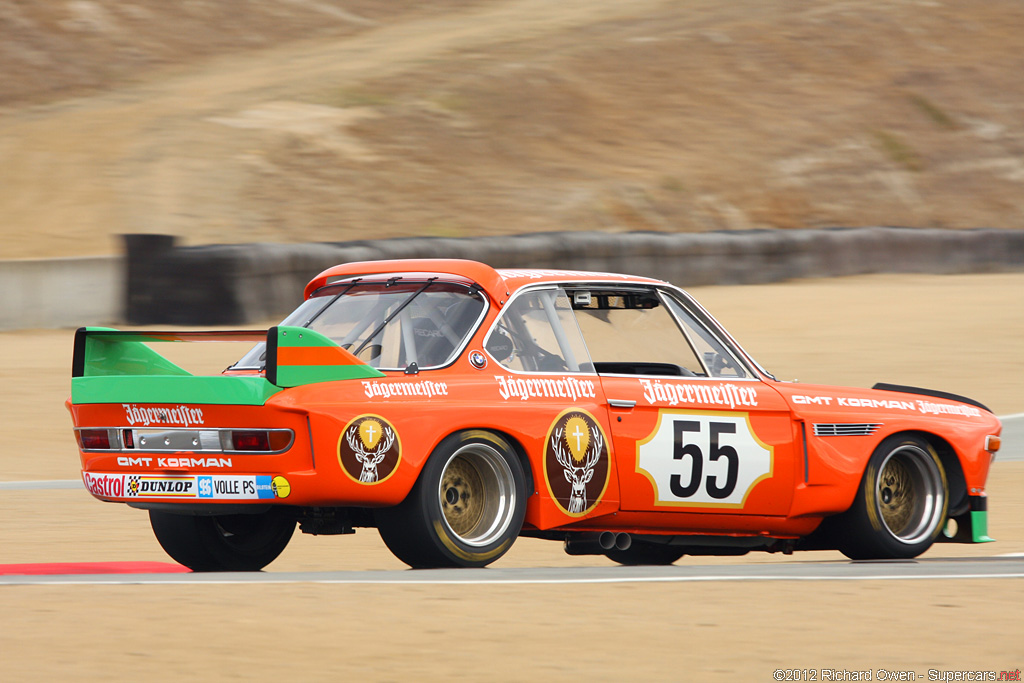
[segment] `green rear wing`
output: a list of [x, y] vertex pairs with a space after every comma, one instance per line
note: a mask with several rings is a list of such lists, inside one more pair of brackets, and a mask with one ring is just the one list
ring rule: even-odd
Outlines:
[[[385, 377], [384, 374], [361, 361], [327, 337], [313, 330], [299, 327], [277, 326], [265, 331], [213, 331], [179, 332], [123, 331], [106, 328], [81, 328], [76, 331], [72, 369], [72, 404], [145, 402], [150, 403], [168, 403], [183, 402], [213, 404], [262, 405], [273, 395], [285, 388], [318, 382]], [[260, 375], [194, 375], [150, 348], [151, 343], [212, 342], [266, 342], [265, 372]]]

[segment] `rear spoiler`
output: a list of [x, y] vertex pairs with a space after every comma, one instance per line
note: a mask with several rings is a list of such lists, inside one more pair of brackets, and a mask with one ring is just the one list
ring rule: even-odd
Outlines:
[[293, 387], [311, 383], [352, 379], [381, 378], [385, 376], [382, 372], [368, 365], [324, 335], [308, 328], [285, 326], [276, 326], [267, 330], [266, 377], [269, 382], [279, 387]]
[[386, 376], [360, 360], [329, 338], [311, 329], [287, 326], [275, 326], [268, 330], [222, 331], [121, 331], [108, 328], [81, 328], [76, 331], [72, 367], [72, 380], [112, 376], [127, 377], [189, 377], [193, 375], [150, 348], [146, 344], [173, 342], [266, 342], [266, 380], [277, 387], [293, 387], [311, 383], [349, 379], [377, 378]]
[[166, 375], [187, 376], [191, 374], [148, 347], [147, 343], [218, 341], [258, 342], [266, 341], [267, 331], [200, 331], [196, 332], [124, 331], [99, 327], [83, 327], [76, 330], [72, 366], [72, 378], [118, 375]]

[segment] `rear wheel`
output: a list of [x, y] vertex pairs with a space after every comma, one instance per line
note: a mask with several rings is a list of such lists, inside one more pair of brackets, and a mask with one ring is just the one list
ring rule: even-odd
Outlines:
[[482, 567], [496, 560], [510, 548], [522, 527], [526, 504], [525, 476], [519, 459], [504, 438], [482, 430], [470, 430], [447, 437], [431, 454], [410, 494], [399, 506], [376, 510], [375, 517], [382, 538], [388, 547], [399, 559], [415, 568], [444, 567]]
[[150, 521], [158, 542], [174, 560], [194, 571], [258, 571], [277, 558], [287, 545], [294, 531], [295, 523], [276, 508], [265, 513], [210, 516], [183, 515], [154, 510], [150, 510]]
[[871, 456], [853, 505], [847, 512], [834, 519], [838, 548], [851, 559], [895, 559], [916, 557], [927, 550], [940, 532], [946, 519], [948, 499], [948, 485], [943, 467], [935, 451], [927, 441], [914, 435], [896, 435], [883, 441]]

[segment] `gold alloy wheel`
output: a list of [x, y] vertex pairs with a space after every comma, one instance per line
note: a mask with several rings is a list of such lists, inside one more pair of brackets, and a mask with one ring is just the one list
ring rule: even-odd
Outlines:
[[941, 518], [945, 507], [945, 494], [941, 471], [930, 453], [913, 444], [903, 444], [891, 452], [882, 463], [876, 482], [876, 503], [880, 517], [889, 533], [896, 539], [905, 543], [917, 543], [931, 536], [942, 522]]
[[484, 546], [500, 537], [508, 527], [514, 515], [515, 504], [515, 485], [511, 469], [499, 453], [489, 446], [482, 444], [471, 444], [459, 449], [449, 460], [441, 476], [438, 492], [443, 518], [451, 532], [462, 542], [471, 546]]
[[898, 460], [890, 459], [887, 463], [879, 478], [879, 502], [883, 519], [887, 527], [894, 533], [898, 535], [906, 529], [914, 510], [915, 500], [915, 494], [906, 465]]
[[442, 508], [446, 519], [453, 532], [460, 536], [466, 536], [479, 524], [483, 511], [483, 484], [479, 474], [467, 459], [460, 457], [453, 460], [446, 470], [441, 485], [444, 497]]

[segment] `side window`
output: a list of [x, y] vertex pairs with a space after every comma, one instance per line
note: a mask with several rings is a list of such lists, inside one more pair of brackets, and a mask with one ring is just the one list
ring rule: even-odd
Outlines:
[[593, 367], [574, 315], [570, 301], [565, 292], [557, 288], [549, 288], [528, 291], [514, 298], [505, 308], [485, 342], [485, 348], [501, 365], [511, 370], [527, 372], [593, 372]]

